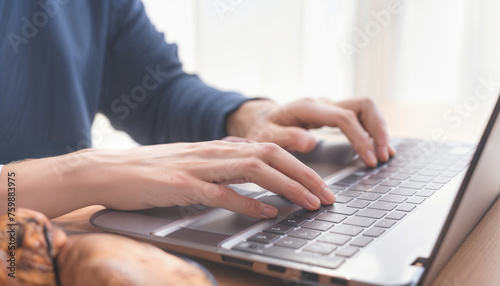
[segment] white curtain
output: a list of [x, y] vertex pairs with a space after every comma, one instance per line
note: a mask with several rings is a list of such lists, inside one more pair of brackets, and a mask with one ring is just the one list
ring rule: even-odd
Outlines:
[[471, 1], [463, 0], [358, 0], [174, 0], [143, 0], [151, 18], [159, 30], [165, 32], [167, 40], [178, 42], [181, 58], [189, 71], [197, 73], [206, 81], [220, 88], [240, 91], [248, 95], [263, 95], [284, 102], [303, 96], [322, 96], [337, 99], [359, 96], [369, 96], [378, 101], [390, 100], [407, 101], [455, 101], [469, 94], [479, 82], [480, 77], [493, 77], [498, 80], [500, 73], [500, 2], [496, 0]]
[[[164, 32], [167, 41], [178, 43], [180, 57], [187, 71], [198, 74], [205, 81], [221, 89], [238, 91], [250, 96], [266, 96], [282, 103], [306, 96], [331, 98], [335, 100], [353, 97], [368, 96], [378, 101], [463, 103], [481, 89], [490, 89], [490, 101], [495, 100], [500, 83], [500, 0], [254, 0], [143, 0], [148, 14], [158, 30]], [[95, 144], [108, 147], [110, 144]]]

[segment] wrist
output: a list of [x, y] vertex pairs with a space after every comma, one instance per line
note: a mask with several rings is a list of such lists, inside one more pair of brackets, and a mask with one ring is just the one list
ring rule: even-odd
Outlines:
[[247, 138], [249, 133], [251, 129], [256, 127], [261, 119], [265, 118], [269, 111], [273, 108], [279, 106], [273, 101], [268, 99], [259, 99], [247, 101], [229, 115], [226, 124], [226, 129], [229, 136], [234, 136]]

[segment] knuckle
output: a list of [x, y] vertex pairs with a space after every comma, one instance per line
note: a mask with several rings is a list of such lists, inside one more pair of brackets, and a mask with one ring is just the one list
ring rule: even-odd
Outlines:
[[349, 124], [357, 120], [357, 116], [356, 115], [352, 110], [344, 109], [343, 111], [339, 113], [338, 117], [341, 123], [345, 124]]
[[366, 108], [371, 108], [375, 107], [375, 103], [373, 99], [368, 97], [362, 97], [360, 100], [361, 104]]
[[229, 191], [223, 187], [217, 186], [213, 191], [213, 198], [217, 203], [219, 205], [223, 205], [229, 202]]
[[254, 172], [260, 169], [261, 167], [261, 161], [258, 159], [254, 157], [246, 159], [246, 160], [243, 164], [247, 172]]
[[261, 146], [263, 155], [267, 156], [271, 156], [279, 152], [281, 148], [277, 144], [273, 143], [261, 143]]
[[188, 175], [182, 172], [176, 172], [167, 177], [167, 183], [172, 186], [176, 188], [183, 189], [189, 188], [191, 185], [192, 180], [190, 179]]
[[295, 196], [297, 196], [304, 192], [304, 190], [302, 186], [297, 182], [293, 180], [288, 180], [288, 182], [286, 184], [288, 190]]
[[253, 199], [250, 199], [245, 202], [244, 206], [246, 213], [251, 214], [258, 215], [260, 212], [261, 207], [259, 202]]

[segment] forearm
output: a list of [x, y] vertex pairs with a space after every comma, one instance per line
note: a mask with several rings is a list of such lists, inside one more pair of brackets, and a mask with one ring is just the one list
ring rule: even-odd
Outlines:
[[66, 155], [33, 160], [27, 160], [5, 165], [0, 175], [0, 213], [6, 213], [8, 204], [8, 191], [11, 191], [9, 195], [13, 195], [13, 189], [9, 190], [8, 182], [14, 182], [15, 196], [9, 196], [10, 198], [15, 197], [15, 208], [27, 208], [39, 211], [52, 218], [69, 212], [88, 205], [99, 203], [96, 199], [95, 190], [95, 185], [97, 181], [94, 174], [95, 170], [92, 165], [92, 151], [86, 150]]

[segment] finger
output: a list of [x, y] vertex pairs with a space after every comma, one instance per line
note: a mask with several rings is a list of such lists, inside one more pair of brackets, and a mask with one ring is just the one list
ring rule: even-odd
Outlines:
[[258, 218], [273, 218], [278, 215], [278, 211], [275, 207], [263, 203], [255, 199], [241, 195], [230, 188], [222, 185], [203, 182], [200, 187], [203, 191], [204, 198], [198, 201], [201, 203], [213, 207], [220, 207], [232, 211]]
[[324, 181], [316, 172], [286, 151], [273, 144], [261, 144], [257, 147], [261, 149], [257, 154], [259, 154], [260, 158], [274, 170], [283, 174], [288, 178], [289, 178], [303, 186], [313, 194], [320, 199], [321, 203], [325, 205], [331, 204], [335, 201], [335, 197]]
[[234, 136], [228, 136], [221, 139], [223, 141], [237, 143], [256, 143], [256, 141], [246, 138]]
[[377, 163], [377, 157], [375, 156], [374, 149], [371, 139], [368, 133], [361, 124], [357, 115], [353, 110], [334, 105], [326, 104], [321, 104], [317, 101], [307, 101], [300, 105], [291, 106], [289, 110], [295, 114], [302, 121], [312, 124], [322, 126], [339, 127], [349, 140], [351, 143], [353, 148], [359, 155], [366, 165], [370, 167], [375, 167]]
[[315, 138], [310, 134], [310, 132], [302, 128], [293, 126], [282, 126], [274, 124], [270, 124], [267, 128], [263, 129], [257, 136], [256, 140], [262, 142], [270, 142], [274, 143], [291, 152], [300, 152], [304, 153], [309, 152], [316, 146], [317, 142]]
[[389, 156], [395, 155], [395, 151], [390, 144], [389, 136], [385, 122], [382, 115], [375, 105], [374, 101], [368, 98], [360, 98], [362, 99], [348, 100], [343, 102], [339, 102], [338, 105], [353, 110], [359, 117], [361, 123], [373, 139], [375, 144], [377, 158], [381, 161], [386, 162], [389, 158]]
[[[336, 198], [319, 175], [290, 154], [275, 144], [269, 143], [252, 145], [256, 149], [253, 157], [248, 158], [240, 170], [245, 181], [255, 183], [266, 189], [278, 194], [283, 195], [295, 203], [309, 210], [317, 209], [320, 203], [327, 205], [332, 204]], [[234, 171], [237, 168], [230, 168]]]

